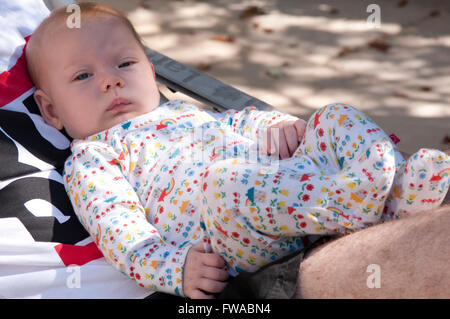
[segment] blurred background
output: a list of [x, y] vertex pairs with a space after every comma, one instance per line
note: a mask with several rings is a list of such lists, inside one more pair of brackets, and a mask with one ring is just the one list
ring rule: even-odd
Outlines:
[[[388, 134], [394, 133], [400, 138], [399, 149], [411, 153], [422, 147], [450, 149], [450, 0], [375, 0], [316, 1], [310, 0], [268, 0], [264, 1], [244, 0], [102, 0], [97, 2], [119, 9], [127, 15], [147, 46], [171, 58], [195, 68], [269, 104], [280, 110], [306, 119], [317, 109], [329, 103], [341, 102], [350, 104], [369, 114]], [[168, 98], [186, 98], [176, 94]]]

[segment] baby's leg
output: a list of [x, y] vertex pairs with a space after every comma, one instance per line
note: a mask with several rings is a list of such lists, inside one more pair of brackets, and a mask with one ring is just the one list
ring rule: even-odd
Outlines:
[[[289, 198], [297, 195], [287, 186], [279, 187], [280, 181], [291, 177], [287, 173], [270, 168], [261, 167], [258, 163], [252, 163], [240, 158], [222, 160], [216, 162], [207, 169], [204, 175], [202, 187], [203, 199], [201, 209], [203, 224], [213, 250], [223, 256], [232, 272], [255, 271], [266, 264], [303, 247], [301, 236], [307, 234], [304, 230], [308, 221], [308, 227], [313, 227], [313, 223], [308, 215], [302, 216], [292, 202], [298, 202], [297, 198], [293, 198], [288, 202]], [[298, 188], [298, 176], [295, 176], [294, 187]]]
[[[384, 131], [375, 123], [363, 113], [348, 105], [336, 104], [330, 104], [314, 113], [308, 123], [304, 138], [293, 158], [309, 157], [327, 174], [336, 174], [335, 183], [329, 194], [329, 202], [338, 204], [345, 209], [344, 214], [353, 217], [353, 229], [360, 229], [380, 221], [384, 205], [391, 186], [395, 172], [403, 166], [405, 162], [401, 154]], [[346, 194], [341, 189], [347, 189]]]
[[[202, 218], [213, 248], [218, 253], [236, 270], [254, 271], [266, 263], [282, 257], [302, 247], [306, 235], [345, 233], [372, 225], [378, 221], [394, 175], [394, 162], [391, 145], [382, 141], [373, 145], [364, 156], [364, 160], [347, 167], [336, 174], [326, 175], [306, 156], [286, 161], [280, 161], [280, 167], [263, 167], [257, 163], [251, 163], [241, 159], [229, 159], [216, 162], [207, 169], [203, 181], [203, 193]], [[295, 162], [297, 166], [289, 165]]]
[[326, 173], [335, 173], [340, 171], [345, 167], [350, 165], [357, 159], [363, 160], [365, 151], [375, 143], [384, 140], [392, 144], [396, 166], [400, 167], [404, 160], [401, 154], [392, 142], [389, 136], [375, 123], [366, 115], [362, 112], [348, 105], [336, 103], [328, 105], [320, 109], [313, 114], [308, 122], [304, 138], [302, 142], [293, 157], [307, 155], [315, 161]]
[[270, 166], [264, 168], [258, 163], [249, 163], [241, 159], [230, 159], [217, 162], [210, 166], [204, 175], [202, 216], [212, 245], [215, 251], [220, 253], [236, 269], [241, 268], [255, 270], [263, 264], [287, 254], [292, 250], [302, 246], [301, 239], [308, 235], [345, 233], [363, 228], [378, 222], [395, 173], [396, 157], [403, 158], [394, 149], [389, 137], [375, 124], [362, 113], [348, 106], [336, 104], [327, 106], [315, 113], [308, 124], [305, 140], [292, 158], [274, 163]]
[[406, 216], [410, 214], [422, 211], [428, 211], [437, 208], [443, 201], [448, 191], [450, 184], [450, 157], [441, 151], [426, 149], [421, 149], [410, 157], [397, 172], [391, 192], [386, 203], [383, 216], [383, 220], [388, 220]]

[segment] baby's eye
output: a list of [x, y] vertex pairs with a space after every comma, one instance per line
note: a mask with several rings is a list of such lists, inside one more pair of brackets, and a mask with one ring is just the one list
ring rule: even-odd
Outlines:
[[77, 75], [74, 80], [76, 81], [80, 81], [88, 78], [91, 75], [88, 73], [84, 73]]
[[130, 61], [122, 63], [119, 65], [119, 68], [126, 67], [130, 66], [132, 63], [133, 62], [128, 62]]

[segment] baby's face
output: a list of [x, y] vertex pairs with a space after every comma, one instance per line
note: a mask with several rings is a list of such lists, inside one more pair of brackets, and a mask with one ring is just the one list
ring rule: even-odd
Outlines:
[[41, 89], [36, 91], [35, 97], [39, 104], [47, 100], [38, 96], [44, 92], [50, 105], [50, 116], [55, 116], [56, 120], [52, 119], [48, 122], [59, 129], [64, 127], [69, 135], [75, 138], [83, 138], [107, 129], [124, 121], [151, 111], [158, 107], [160, 96], [155, 80], [153, 66], [148, 60], [145, 54], [129, 29], [114, 18], [106, 18], [100, 21], [91, 20], [83, 21], [80, 29], [70, 29], [62, 25], [49, 40], [45, 48], [46, 57], [41, 62], [48, 64], [40, 70], [48, 70], [43, 79]]

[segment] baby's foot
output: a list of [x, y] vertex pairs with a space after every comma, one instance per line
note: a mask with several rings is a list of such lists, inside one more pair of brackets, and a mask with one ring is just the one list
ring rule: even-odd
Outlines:
[[388, 220], [423, 211], [437, 208], [443, 201], [448, 191], [450, 183], [450, 157], [441, 151], [426, 149], [421, 149], [408, 159], [404, 168], [396, 173], [396, 177], [383, 214], [383, 220]]
[[343, 209], [342, 216], [351, 222], [350, 229], [360, 229], [377, 223], [381, 218], [383, 208], [395, 176], [395, 166], [394, 149], [392, 143], [386, 140], [377, 141], [369, 148], [364, 153], [359, 159], [351, 162], [335, 177], [334, 190], [328, 201], [338, 206], [333, 208]]

